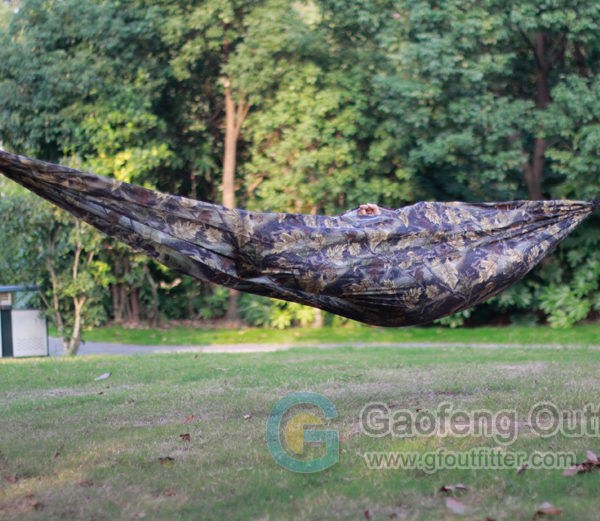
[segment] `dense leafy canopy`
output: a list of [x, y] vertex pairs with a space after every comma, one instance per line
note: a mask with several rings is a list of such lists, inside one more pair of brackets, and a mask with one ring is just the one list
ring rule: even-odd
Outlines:
[[[502, 2], [495, 0], [363, 0], [209, 0], [201, 2], [186, 0], [26, 0], [0, 3], [0, 141], [13, 151], [89, 169], [128, 181], [216, 202], [222, 197], [228, 107], [236, 109], [235, 186], [237, 204], [251, 209], [333, 214], [367, 201], [396, 207], [422, 199], [483, 201], [534, 198], [599, 199], [600, 193], [600, 4], [587, 0], [575, 4], [561, 0]], [[553, 257], [524, 282], [473, 314], [451, 319], [449, 323], [486, 321], [493, 316], [566, 325], [600, 310], [599, 218], [594, 217], [560, 248]], [[108, 317], [137, 322], [144, 316], [216, 318], [226, 312], [226, 293], [182, 279], [113, 242], [86, 232], [86, 249], [106, 265], [102, 306]], [[284, 326], [313, 317], [300, 309], [245, 297], [240, 304], [241, 316], [252, 323]], [[40, 255], [28, 240], [13, 239], [19, 262], [2, 257], [5, 279], [26, 281], [28, 271], [19, 267]], [[2, 181], [3, 205], [28, 230], [39, 217], [9, 205], [18, 192]]]

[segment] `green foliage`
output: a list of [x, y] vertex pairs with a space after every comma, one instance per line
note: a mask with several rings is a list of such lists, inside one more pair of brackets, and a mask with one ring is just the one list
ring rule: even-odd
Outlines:
[[154, 38], [160, 22], [159, 13], [156, 8], [142, 8], [134, 2], [94, 2], [25, 0], [9, 22], [0, 52], [0, 132], [5, 143], [17, 150], [56, 160], [65, 155], [73, 155], [77, 162], [94, 159], [90, 165], [101, 173], [118, 171], [119, 177], [129, 180], [131, 171], [136, 171], [138, 181], [157, 164], [146, 160], [158, 157], [164, 160], [169, 155], [160, 139], [161, 127], [152, 109], [159, 99], [161, 86], [164, 82], [164, 68], [160, 64], [162, 53], [159, 40]]
[[16, 197], [11, 197], [3, 194], [0, 199], [0, 284], [9, 285], [18, 283], [33, 284], [38, 281], [35, 275], [36, 268], [42, 261], [42, 254], [37, 245], [37, 237], [31, 232], [44, 226], [49, 215], [48, 207], [44, 207], [44, 212], [32, 212], [31, 209], [39, 206], [31, 195]]
[[600, 108], [597, 103], [600, 92], [600, 76], [583, 77], [573, 74], [564, 77], [560, 84], [553, 90], [553, 103], [545, 120], [548, 134], [556, 137], [554, 143], [547, 153], [548, 157], [552, 160], [553, 168], [562, 175], [564, 179], [555, 191], [558, 197], [590, 200], [600, 198], [600, 153]]
[[581, 262], [572, 255], [572, 261], [575, 265], [568, 284], [551, 283], [540, 292], [540, 308], [549, 315], [548, 322], [555, 327], [568, 327], [587, 317], [592, 308], [600, 310], [598, 305], [600, 277], [600, 254], [597, 250], [588, 254], [585, 260]]
[[242, 294], [239, 303], [240, 318], [249, 326], [262, 327], [270, 326], [272, 319], [273, 303], [272, 299], [267, 298], [250, 294]]
[[0, 282], [6, 284], [38, 285], [51, 322], [57, 327], [67, 354], [76, 354], [83, 331], [101, 323], [105, 317], [100, 303], [103, 290], [110, 281], [109, 266], [98, 257], [102, 239], [97, 231], [73, 218], [64, 212], [31, 195], [24, 197], [13, 197], [5, 196], [0, 198]]
[[[381, 101], [381, 110], [389, 116], [386, 125], [397, 138], [389, 143], [401, 157], [418, 197], [432, 196], [438, 199], [505, 199], [526, 197], [522, 166], [530, 155], [534, 138], [548, 134], [548, 118], [544, 111], [536, 110], [536, 62], [532, 46], [539, 34], [548, 35], [553, 61], [549, 81], [553, 94], [562, 88], [568, 88], [568, 75], [575, 75], [580, 70], [575, 45], [583, 45], [588, 71], [592, 72], [599, 47], [598, 33], [591, 28], [599, 26], [600, 16], [597, 4], [591, 1], [578, 4], [577, 12], [562, 2], [542, 4], [525, 1], [510, 6], [491, 0], [480, 2], [449, 0], [435, 4], [418, 0], [406, 0], [399, 3], [379, 37], [390, 54], [390, 66], [380, 71], [376, 80]], [[552, 193], [559, 180], [553, 171], [546, 169], [545, 192]]]
[[473, 310], [471, 309], [467, 309], [458, 313], [436, 320], [435, 323], [446, 326], [452, 329], [463, 326], [465, 322], [472, 314]]
[[[255, 208], [297, 212], [335, 213], [362, 203], [366, 200], [392, 205], [408, 200], [404, 187], [397, 184], [401, 175], [378, 148], [378, 114], [375, 110], [372, 82], [375, 66], [381, 54], [374, 42], [362, 39], [340, 40], [337, 27], [332, 24], [330, 11], [322, 11], [321, 16], [316, 16], [317, 5], [309, 4], [310, 11], [297, 10], [298, 19], [288, 32], [289, 36], [282, 42], [283, 58], [278, 61], [280, 71], [276, 87], [248, 120], [247, 133], [251, 142], [249, 161], [245, 163], [246, 184], [257, 189], [249, 204]], [[294, 55], [287, 57], [284, 46], [291, 40], [295, 43]]]
[[[600, 199], [600, 6], [590, 0], [574, 4], [565, 0], [542, 3], [524, 0], [508, 5], [502, 1], [348, 0], [209, 0], [200, 3], [183, 0], [26, 0], [0, 3], [0, 141], [10, 149], [167, 191], [214, 201], [220, 200], [225, 86], [229, 86], [235, 100], [250, 108], [238, 141], [237, 200], [248, 209], [333, 214], [369, 201], [395, 207], [422, 199], [483, 201], [527, 198], [526, 165], [531, 163], [535, 145], [544, 139], [543, 196], [551, 198]], [[72, 230], [73, 223], [42, 210], [37, 217], [11, 198], [24, 192], [10, 183], [0, 180], [0, 191], [11, 197], [0, 200], [15, 225], [32, 232], [0, 232], [14, 256], [0, 256], [1, 278], [24, 280], [47, 260], [47, 252], [73, 251], [78, 232], [93, 257], [77, 284], [93, 294], [104, 285], [102, 308], [110, 317], [141, 304], [141, 315], [168, 318], [219, 318], [226, 312], [227, 291], [180, 278], [125, 247]], [[452, 327], [501, 315], [531, 323], [546, 314], [551, 325], [567, 326], [600, 310], [598, 259], [600, 222], [594, 216], [556, 250], [552, 258], [517, 285], [480, 308], [441, 321]], [[313, 310], [245, 295], [240, 302], [240, 314], [250, 324], [280, 327], [314, 322]], [[548, 99], [542, 100], [535, 47], [541, 37], [546, 47]], [[61, 246], [44, 251], [35, 240], [52, 231], [60, 228]], [[59, 290], [72, 298], [79, 292], [65, 280]], [[72, 253], [56, 264], [65, 273]], [[39, 278], [48, 291], [50, 280]]]
[[240, 316], [248, 325], [258, 327], [273, 327], [277, 329], [286, 329], [293, 326], [299, 326], [306, 327], [314, 324], [316, 317], [317, 309], [296, 303], [280, 301], [254, 295], [244, 294], [240, 300]]
[[215, 286], [210, 294], [206, 298], [205, 296], [204, 305], [200, 312], [200, 317], [208, 319], [220, 318], [225, 315], [227, 308], [229, 290], [222, 286]]
[[[454, 0], [434, 3], [417, 0], [407, 0], [398, 4], [394, 15], [388, 18], [378, 37], [389, 53], [388, 66], [381, 69], [375, 79], [382, 113], [386, 115], [385, 127], [396, 138], [388, 141], [389, 153], [397, 155], [404, 170], [403, 178], [409, 182], [416, 197], [446, 200], [495, 200], [527, 198], [524, 163], [532, 161], [534, 142], [545, 139], [546, 159], [542, 174], [542, 192], [552, 198], [597, 199], [599, 191], [597, 76], [600, 51], [600, 10], [597, 3], [589, 1], [574, 5], [567, 2], [538, 3], [523, 1], [508, 6], [495, 0], [465, 3]], [[489, 305], [534, 319], [533, 311], [542, 309], [553, 325], [568, 325], [587, 316], [596, 298], [597, 290], [592, 279], [583, 285], [580, 279], [597, 277], [593, 265], [584, 262], [597, 248], [598, 222], [590, 219], [581, 229], [583, 240], [568, 240], [556, 250], [552, 266], [538, 268], [524, 283], [497, 298]], [[540, 58], [546, 61], [549, 98], [546, 102], [539, 78]], [[535, 47], [541, 39], [546, 47], [544, 54]]]
[[500, 294], [495, 300], [501, 308], [515, 307], [525, 309], [531, 307], [533, 303], [533, 294], [531, 290], [530, 284], [526, 284], [525, 282], [521, 281]]
[[286, 329], [293, 325], [307, 326], [313, 322], [315, 318], [315, 310], [314, 308], [291, 302], [274, 301], [270, 321], [270, 325], [278, 329]]

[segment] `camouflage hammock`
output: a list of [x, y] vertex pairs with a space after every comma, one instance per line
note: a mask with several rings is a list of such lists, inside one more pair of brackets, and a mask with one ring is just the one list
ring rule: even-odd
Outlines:
[[380, 207], [381, 215], [362, 216], [354, 209], [337, 216], [306, 215], [277, 213], [257, 213], [161, 193], [92, 174], [0, 151], [0, 172], [109, 235], [145, 253], [159, 262], [184, 274], [239, 290], [313, 306], [366, 323], [384, 326], [402, 326], [425, 323], [465, 309], [493, 297], [520, 279], [594, 210], [596, 203], [573, 201], [516, 201], [496, 203], [422, 202], [395, 210]]

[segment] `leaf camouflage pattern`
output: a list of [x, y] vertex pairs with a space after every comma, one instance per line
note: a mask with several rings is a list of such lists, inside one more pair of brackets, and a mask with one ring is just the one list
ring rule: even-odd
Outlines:
[[598, 202], [570, 201], [516, 201], [493, 203], [421, 202], [395, 210], [380, 207], [380, 215], [358, 215], [358, 208], [336, 216], [252, 212], [162, 193], [104, 177], [0, 151], [0, 172], [79, 218], [171, 268], [194, 277], [243, 291], [309, 305], [359, 321], [380, 326], [404, 326], [425, 323], [460, 311], [489, 299], [518, 281], [594, 210]]

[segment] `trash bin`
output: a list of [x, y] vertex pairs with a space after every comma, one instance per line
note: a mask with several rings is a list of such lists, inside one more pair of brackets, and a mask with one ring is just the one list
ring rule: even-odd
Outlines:
[[0, 357], [48, 356], [48, 336], [46, 319], [39, 309], [30, 309], [27, 303], [29, 299], [25, 298], [28, 292], [35, 292], [39, 288], [31, 286], [0, 286], [0, 338], [1, 344]]

